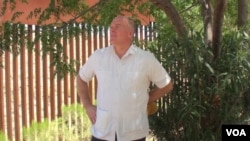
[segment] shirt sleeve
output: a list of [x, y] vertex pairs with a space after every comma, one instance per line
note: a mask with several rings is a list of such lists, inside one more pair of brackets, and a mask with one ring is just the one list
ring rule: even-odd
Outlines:
[[94, 76], [95, 75], [94, 71], [96, 56], [95, 54], [96, 53], [92, 54], [81, 68], [80, 67], [79, 74], [80, 78], [86, 82], [89, 82]]
[[171, 78], [170, 76], [165, 69], [155, 57], [152, 53], [152, 57], [150, 61], [151, 62], [150, 65], [151, 69], [150, 67], [150, 79], [158, 88], [162, 88], [169, 84], [170, 80], [171, 82]]

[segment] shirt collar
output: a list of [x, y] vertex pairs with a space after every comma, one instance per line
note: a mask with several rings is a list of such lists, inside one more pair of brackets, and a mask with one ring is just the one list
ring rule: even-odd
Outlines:
[[124, 56], [126, 56], [131, 54], [135, 54], [136, 50], [135, 46], [132, 44], [127, 51]]
[[[136, 50], [136, 46], [132, 44], [122, 58], [124, 58], [130, 55], [131, 55], [135, 54]], [[115, 55], [115, 51], [113, 46], [112, 45], [112, 49]]]

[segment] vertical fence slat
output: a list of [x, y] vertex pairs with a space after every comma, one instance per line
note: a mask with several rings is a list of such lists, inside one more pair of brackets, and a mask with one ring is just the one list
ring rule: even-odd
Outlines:
[[[98, 33], [97, 26], [94, 26], [93, 39], [94, 41], [93, 42], [94, 50], [97, 50], [99, 48], [98, 45]], [[94, 98], [96, 99], [96, 95], [97, 87], [96, 88], [97, 84], [97, 80], [95, 76], [93, 86], [94, 88], [92, 93], [94, 94]]]
[[140, 39], [138, 26], [136, 25], [137, 28], [135, 30], [135, 34], [134, 32], [135, 36], [135, 41], [138, 41], [139, 45], [140, 43]]
[[[35, 121], [35, 115], [34, 111], [35, 107], [34, 102], [34, 84], [33, 80], [34, 80], [33, 74], [34, 76], [33, 71], [34, 67], [33, 62], [33, 53], [30, 49], [28, 52], [28, 87], [29, 87], [28, 91], [29, 91], [28, 93], [29, 97], [28, 95], [29, 105], [29, 119], [30, 125], [34, 119]], [[33, 35], [31, 34], [33, 34], [32, 27], [30, 24], [28, 27], [28, 36], [29, 40], [32, 40]]]
[[[29, 126], [28, 125], [28, 105], [27, 107], [28, 103], [27, 98], [28, 97], [27, 92], [27, 77], [26, 79], [27, 73], [27, 68], [26, 70], [27, 65], [27, 61], [26, 57], [27, 53], [26, 49], [27, 50], [24, 46], [24, 44], [21, 48], [21, 52], [20, 56], [21, 62], [20, 60], [21, 67], [20, 65], [21, 73], [21, 101], [22, 117], [22, 125], [25, 127]], [[24, 30], [21, 31], [22, 37], [23, 43], [24, 41], [24, 37], [25, 35]]]
[[149, 30], [148, 32], [148, 27], [146, 26], [144, 26], [144, 30], [143, 28], [144, 33], [145, 47], [148, 45], [148, 38], [149, 40], [148, 34]]
[[[80, 63], [79, 66], [80, 64], [79, 69], [81, 67], [86, 60], [87, 56], [87, 52], [86, 39], [86, 33], [85, 26], [87, 26], [83, 23], [82, 22], [82, 27], [81, 42], [81, 48], [80, 53], [82, 54], [81, 57]], [[79, 99], [76, 101], [80, 102], [80, 100], [79, 95], [77, 98]], [[78, 68], [77, 73], [79, 70]]]
[[[42, 121], [42, 103], [41, 98], [42, 100], [41, 93], [41, 85], [42, 87], [41, 82], [41, 61], [39, 52], [40, 48], [40, 42], [38, 42], [40, 41], [36, 42], [35, 47], [36, 51], [35, 56], [35, 68], [36, 76], [35, 74], [36, 80], [36, 91], [35, 89], [36, 95], [36, 107], [37, 121], [40, 122]], [[40, 33], [40, 28], [39, 26], [35, 26], [35, 36], [40, 34], [39, 31]]]
[[44, 118], [49, 118], [49, 101], [48, 96], [49, 98], [49, 93], [48, 78], [49, 78], [48, 71], [48, 56], [44, 56], [43, 59], [42, 64], [43, 62], [43, 78], [42, 76], [43, 82], [43, 99], [44, 107], [43, 105]]
[[[54, 72], [54, 67], [50, 66], [50, 70], [49, 68], [50, 72], [50, 115], [52, 120], [54, 120], [56, 117], [56, 109], [55, 102], [56, 104], [55, 97], [55, 82], [53, 74]], [[52, 54], [50, 54], [50, 63], [52, 60]]]
[[[78, 65], [76, 65], [76, 72], [77, 70], [77, 73], [80, 68], [81, 63], [80, 58], [80, 53], [81, 55], [80, 50], [81, 50], [80, 47], [81, 49], [80, 42], [80, 36], [79, 38], [80, 34], [79, 36], [74, 37], [77, 39], [75, 39], [76, 43], [75, 48], [76, 58], [77, 62], [78, 60], [80, 64]], [[80, 26], [78, 23], [77, 26]]]
[[54, 95], [55, 90], [55, 86], [53, 76], [53, 71], [54, 73], [52, 66], [50, 69], [50, 75], [51, 73], [50, 78], [50, 112], [51, 110], [50, 115], [52, 120], [55, 119], [56, 115], [55, 110], [55, 93]]
[[99, 32], [98, 30], [99, 35], [98, 39], [99, 37], [99, 47], [102, 48], [104, 47], [104, 43], [102, 42], [104, 42], [103, 37], [104, 39], [103, 34], [104, 36], [103, 32], [104, 33], [103, 29], [102, 25], [100, 28], [99, 26]]
[[[74, 77], [76, 77], [74, 75], [70, 75], [70, 86], [69, 84], [70, 88], [70, 93], [71, 103], [74, 103], [76, 98], [75, 93], [75, 88], [74, 90], [75, 85], [75, 81]], [[76, 38], [71, 37], [69, 41], [70, 45], [69, 43], [70, 50], [69, 48], [69, 57], [70, 59], [74, 59], [74, 49], [75, 51], [74, 40]]]
[[58, 116], [61, 116], [62, 114], [61, 108], [62, 104], [62, 93], [63, 95], [62, 88], [62, 83], [60, 79], [58, 77], [57, 81], [57, 85], [56, 83], [57, 87], [57, 105], [56, 109], [57, 109]]
[[[19, 66], [18, 59], [19, 61], [19, 56], [12, 55], [13, 65], [13, 99], [14, 121], [15, 121], [14, 124], [15, 141], [20, 141], [20, 118], [19, 113], [20, 115], [19, 106], [19, 102], [20, 104], [19, 97]], [[16, 24], [14, 24], [13, 27], [13, 40], [17, 40], [18, 29], [18, 25]], [[14, 52], [19, 50], [18, 49], [17, 44], [14, 44], [13, 47]]]
[[5, 52], [5, 72], [6, 78], [5, 76], [6, 96], [6, 110], [8, 111], [6, 111], [8, 119], [7, 117], [7, 128], [8, 136], [10, 140], [13, 140], [13, 136], [12, 125], [13, 122], [12, 121], [13, 117], [12, 119], [12, 94], [13, 94], [11, 90], [11, 77], [10, 70], [11, 72], [10, 65], [11, 63], [10, 58], [10, 54], [9, 52]]
[[[68, 75], [65, 75], [64, 78], [64, 93], [65, 91], [64, 98], [64, 104], [68, 105], [69, 104], [68, 95], [68, 84], [69, 86], [68, 81]], [[63, 29], [63, 33], [65, 36], [63, 38], [63, 45], [64, 53], [67, 54], [68, 52], [68, 42], [66, 34], [67, 36], [67, 29], [65, 28]], [[67, 61], [66, 59], [65, 61]]]
[[[65, 95], [65, 91], [64, 90], [64, 94], [63, 93], [62, 86], [62, 81], [60, 80], [63, 80], [58, 77], [56, 77], [56, 82], [55, 86], [56, 85], [55, 87], [57, 87], [57, 92], [55, 92], [56, 96], [55, 94], [55, 98], [57, 98], [57, 105], [54, 106], [56, 107], [54, 107], [57, 113], [54, 114], [57, 116], [61, 116], [62, 114], [61, 108], [63, 101], [63, 95], [64, 95]], [[66, 55], [68, 55], [66, 50], [66, 53], [65, 51], [65, 44], [63, 44], [64, 42], [64, 38], [61, 40], [59, 41], [62, 42], [63, 46], [63, 50]], [[67, 59], [68, 58], [64, 58], [65, 60], [63, 61], [68, 62]], [[69, 86], [65, 86], [64, 84], [64, 88], [67, 87]], [[65, 35], [65, 33], [63, 30], [63, 34]], [[66, 47], [67, 49], [67, 44]]]
[[[19, 108], [19, 102], [20, 104], [19, 99], [20, 99], [19, 96], [19, 83], [18, 83], [19, 78], [18, 74], [19, 76], [18, 62], [18, 58], [13, 55], [13, 91], [14, 97], [13, 101], [14, 105], [14, 117], [15, 123], [14, 121], [15, 137], [16, 141], [20, 141], [20, 118], [19, 113], [20, 115]], [[16, 44], [15, 46], [12, 47], [16, 48]]]
[[[4, 99], [4, 94], [3, 89], [4, 91], [3, 82], [4, 78], [3, 71], [3, 67], [0, 66], [0, 118], [1, 116], [0, 121], [0, 131], [6, 132], [5, 131], [5, 116], [4, 112], [5, 106], [4, 102], [5, 98]], [[4, 57], [0, 56], [0, 64], [2, 64], [3, 58]]]
[[108, 31], [109, 33], [108, 28], [105, 28], [105, 36], [104, 34], [105, 42], [105, 47], [109, 45], [109, 35]]
[[[143, 33], [143, 26], [140, 25], [139, 28], [140, 32], [139, 33], [141, 43], [143, 43], [143, 42], [145, 39], [145, 37]], [[143, 44], [143, 48], [145, 48], [145, 44]]]
[[[79, 33], [79, 36], [76, 36], [76, 47], [75, 45], [76, 49], [75, 47], [76, 53], [75, 51], [76, 55], [76, 60], [79, 61], [79, 66], [77, 63], [76, 68], [76, 72], [78, 72], [80, 68], [81, 62], [80, 57], [81, 59], [80, 55], [82, 54], [81, 49], [82, 49], [80, 45], [81, 44], [80, 37], [79, 38], [80, 34]], [[75, 102], [79, 103], [80, 102], [79, 99], [77, 92], [77, 90], [75, 94], [76, 94], [76, 101]], [[80, 26], [78, 23], [77, 26]], [[75, 86], [74, 87], [75, 89]]]
[[[56, 107], [54, 107], [57, 112], [56, 114], [55, 112], [55, 116], [61, 116], [62, 114], [61, 108], [63, 103], [63, 94], [65, 96], [66, 94], [67, 96], [67, 92], [63, 91], [65, 92], [63, 93], [62, 82], [60, 78], [58, 77], [56, 79], [57, 81], [56, 82], [57, 92], [55, 96], [57, 99], [57, 105], [54, 106]], [[63, 38], [62, 41], [63, 46], [63, 50], [66, 55], [68, 55], [67, 50], [65, 52], [65, 49], [67, 49], [67, 44], [64, 44], [64, 40], [67, 38]], [[66, 87], [64, 84], [64, 89], [69, 86], [66, 85]], [[63, 30], [63, 34], [65, 35], [65, 30]], [[68, 62], [66, 58], [65, 59], [65, 60], [63, 61]], [[68, 81], [66, 80], [68, 79], [64, 80], [64, 81]], [[68, 74], [64, 75], [67, 76], [67, 75]], [[54, 102], [55, 104], [55, 101]]]
[[83, 24], [82, 39], [82, 44], [81, 48], [82, 50], [81, 51], [82, 55], [82, 59], [80, 63], [80, 65], [81, 67], [86, 60], [87, 56], [87, 52], [86, 39], [86, 34], [85, 27], [84, 29], [85, 24]]
[[94, 26], [93, 29], [93, 46], [94, 50], [97, 50], [99, 48], [98, 45], [98, 31], [96, 26]]

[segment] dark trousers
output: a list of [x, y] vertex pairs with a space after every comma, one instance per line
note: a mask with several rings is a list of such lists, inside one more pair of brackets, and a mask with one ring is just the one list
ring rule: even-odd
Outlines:
[[[100, 139], [93, 137], [95, 136], [92, 136], [91, 141], [107, 141], [105, 140]], [[140, 139], [134, 140], [132, 141], [146, 141], [146, 138], [145, 137]], [[116, 136], [115, 141], [117, 141], [117, 137]]]

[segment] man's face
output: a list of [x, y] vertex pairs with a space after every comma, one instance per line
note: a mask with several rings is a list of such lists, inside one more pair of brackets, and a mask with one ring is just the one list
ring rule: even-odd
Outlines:
[[130, 29], [128, 23], [125, 18], [120, 17], [116, 17], [112, 22], [110, 28], [110, 40], [111, 44], [119, 46], [122, 45], [126, 45], [131, 43], [131, 36], [132, 32], [131, 31], [131, 27]]

